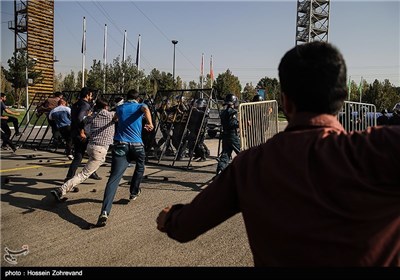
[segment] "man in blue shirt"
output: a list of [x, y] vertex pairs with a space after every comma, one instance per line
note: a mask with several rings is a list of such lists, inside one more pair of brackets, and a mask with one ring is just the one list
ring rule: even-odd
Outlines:
[[145, 169], [145, 153], [144, 146], [141, 135], [142, 131], [142, 123], [143, 115], [147, 121], [143, 128], [151, 132], [154, 128], [150, 111], [146, 104], [138, 103], [139, 97], [139, 92], [133, 89], [127, 92], [127, 101], [116, 108], [116, 113], [118, 120], [117, 130], [114, 139], [114, 144], [112, 154], [112, 158], [111, 173], [106, 186], [102, 205], [101, 214], [97, 222], [97, 227], [105, 226], [110, 212], [117, 188], [122, 177], [129, 164], [133, 161], [136, 163], [134, 173], [130, 185], [130, 200], [135, 200], [141, 193], [140, 185]]
[[72, 149], [71, 126], [71, 109], [67, 105], [67, 101], [63, 98], [58, 101], [58, 106], [51, 110], [48, 116], [49, 120], [54, 121], [56, 127], [59, 131], [61, 135], [64, 139], [66, 144], [66, 153], [69, 159], [73, 160]]

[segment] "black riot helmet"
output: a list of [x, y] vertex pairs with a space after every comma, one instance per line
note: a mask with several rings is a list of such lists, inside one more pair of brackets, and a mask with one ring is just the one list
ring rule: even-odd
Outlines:
[[263, 101], [264, 100], [262, 96], [258, 94], [254, 96], [252, 100], [252, 102], [256, 102]]
[[228, 94], [225, 96], [224, 105], [235, 105], [237, 102], [237, 97], [233, 94], [229, 93], [231, 94]]
[[195, 107], [198, 109], [204, 110], [207, 106], [207, 101], [205, 99], [201, 98], [200, 98], [196, 100], [195, 103]]

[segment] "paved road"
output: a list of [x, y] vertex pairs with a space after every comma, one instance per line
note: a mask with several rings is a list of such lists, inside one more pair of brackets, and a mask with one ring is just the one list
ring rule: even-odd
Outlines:
[[[190, 243], [182, 244], [172, 240], [157, 230], [155, 220], [160, 210], [167, 205], [190, 201], [206, 184], [214, 175], [216, 160], [202, 162], [204, 166], [189, 171], [153, 165], [148, 165], [145, 174], [149, 176], [142, 184], [142, 194], [136, 201], [128, 203], [128, 181], [134, 168], [128, 168], [117, 193], [108, 224], [105, 228], [85, 229], [88, 223], [95, 223], [100, 212], [104, 189], [110, 168], [110, 164], [103, 165], [98, 173], [103, 177], [102, 181], [89, 180], [80, 186], [81, 192], [68, 194], [68, 200], [63, 203], [56, 203], [49, 193], [54, 186], [62, 183], [68, 167], [68, 159], [58, 154], [20, 149], [15, 156], [8, 152], [2, 152], [1, 169], [2, 182], [1, 197], [1, 231], [2, 253], [5, 247], [14, 250], [20, 250], [23, 245], [29, 245], [29, 254], [17, 258], [18, 266], [205, 266], [252, 266], [252, 258], [241, 216], [238, 215]], [[13, 266], [8, 263], [2, 258], [1, 266]], [[163, 181], [166, 176], [170, 181]]]
[[[155, 220], [160, 210], [170, 204], [189, 202], [203, 189], [214, 175], [216, 167], [215, 158], [201, 163], [192, 162], [193, 167], [190, 171], [153, 164], [147, 165], [145, 173], [149, 178], [143, 180], [141, 196], [135, 201], [129, 203], [128, 182], [133, 172], [133, 167], [128, 168], [118, 189], [107, 227], [86, 230], [88, 223], [95, 223], [99, 214], [105, 186], [111, 165], [107, 163], [98, 170], [99, 175], [103, 177], [103, 181], [88, 180], [80, 186], [80, 193], [68, 193], [68, 200], [63, 203], [56, 203], [49, 191], [63, 182], [70, 161], [63, 155], [49, 152], [20, 149], [15, 155], [8, 151], [1, 153], [1, 251], [4, 255], [5, 249], [20, 250], [24, 244], [29, 246], [29, 254], [17, 256], [17, 264], [10, 264], [2, 257], [1, 265], [5, 267], [48, 266], [106, 266], [129, 267], [206, 266], [253, 266], [253, 261], [241, 215], [239, 214], [191, 242], [184, 244], [176, 242], [157, 230]], [[206, 142], [212, 151], [216, 155], [217, 139]]]

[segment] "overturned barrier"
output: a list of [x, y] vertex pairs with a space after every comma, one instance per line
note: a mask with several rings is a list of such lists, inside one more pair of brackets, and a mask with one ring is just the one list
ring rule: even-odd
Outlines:
[[[42, 113], [37, 109], [50, 97], [54, 94], [44, 93], [36, 93], [31, 100], [26, 113], [20, 123], [19, 130], [23, 133], [19, 136], [14, 136], [12, 139], [16, 144], [22, 147], [37, 150], [44, 150], [57, 151], [61, 143], [55, 141], [55, 138], [53, 137], [52, 130], [48, 122], [47, 113]], [[76, 100], [80, 93], [76, 91], [64, 91], [62, 97], [70, 103]]]

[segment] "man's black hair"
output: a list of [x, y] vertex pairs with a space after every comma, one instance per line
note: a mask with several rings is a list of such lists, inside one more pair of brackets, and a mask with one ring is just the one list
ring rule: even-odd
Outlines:
[[93, 90], [87, 87], [83, 87], [81, 90], [80, 95], [80, 99], [82, 99], [89, 95], [92, 91], [93, 94]]
[[1, 95], [1, 97], [5, 97], [6, 95], [6, 94], [2, 92]]
[[134, 100], [132, 99], [137, 100], [139, 97], [139, 92], [135, 89], [130, 89], [127, 94], [127, 100]]
[[104, 100], [99, 98], [98, 100], [97, 98], [94, 108], [95, 111], [99, 111], [106, 108], [107, 105], [108, 107], [108, 103]]
[[282, 92], [290, 98], [296, 107], [297, 112], [304, 112], [323, 113], [335, 115], [339, 112], [347, 95], [346, 74], [346, 67], [344, 59], [338, 49], [329, 43], [321, 42], [313, 42], [302, 44], [295, 47], [287, 52], [282, 59], [279, 66], [279, 75]]
[[63, 96], [63, 93], [59, 91], [55, 92], [54, 95], [55, 97], [59, 97]]

